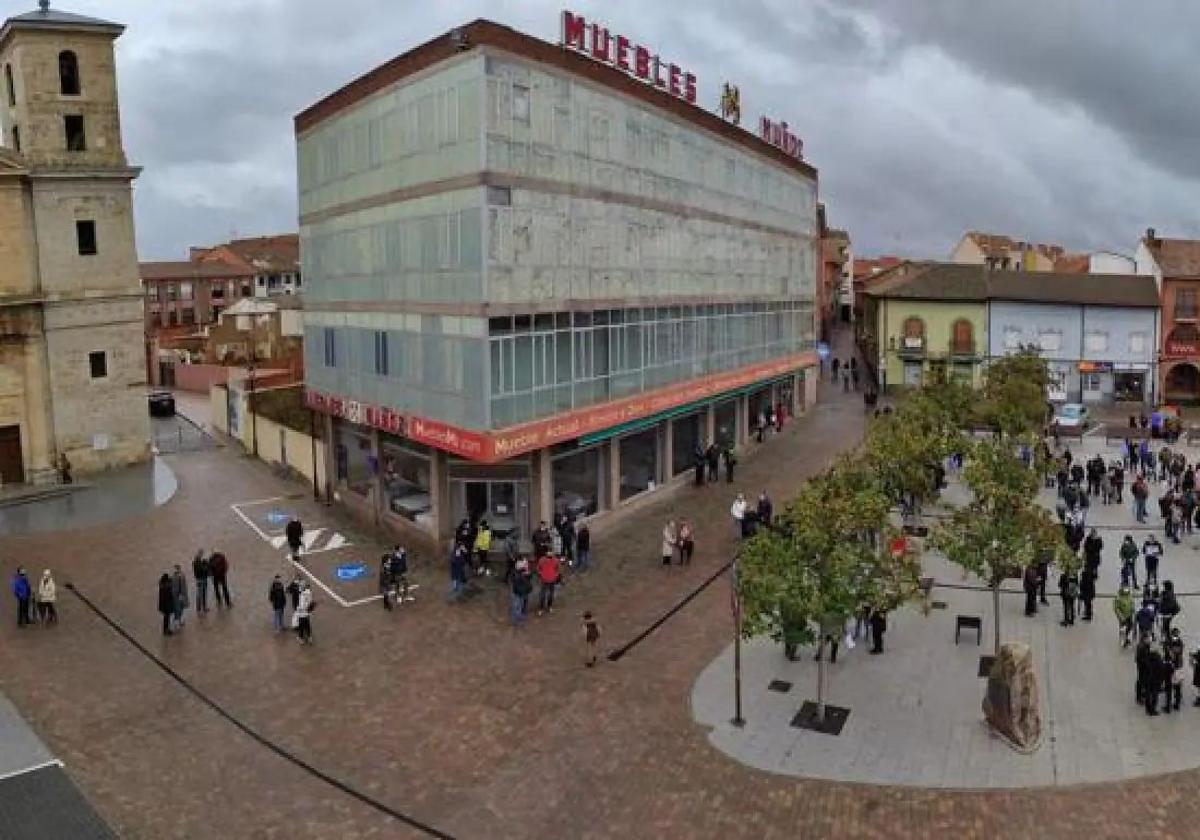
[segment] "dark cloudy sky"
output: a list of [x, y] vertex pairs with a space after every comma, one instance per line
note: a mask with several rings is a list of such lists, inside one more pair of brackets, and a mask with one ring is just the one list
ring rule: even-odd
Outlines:
[[[956, 0], [705, 0], [659, 4], [636, 0], [577, 0], [572, 8], [656, 49], [699, 75], [701, 104], [713, 109], [723, 80], [741, 87], [744, 124], [765, 113], [788, 121], [804, 139], [806, 157], [820, 169], [820, 189], [834, 225], [849, 229], [858, 254], [897, 253], [944, 258], [964, 229], [976, 228], [1083, 249], [1131, 250], [1148, 225], [1167, 235], [1200, 236], [1200, 84], [1195, 45], [1200, 15], [1188, 0], [1141, 2], [1136, 20], [1118, 0], [1009, 0], [985, 3]], [[182, 258], [189, 244], [296, 229], [294, 144], [291, 119], [296, 112], [371, 67], [461, 23], [483, 16], [556, 41], [561, 2], [508, 0], [55, 0], [54, 7], [124, 22], [130, 28], [117, 44], [125, 138], [131, 160], [146, 168], [136, 187], [139, 247], [143, 258]], [[33, 8], [34, 0], [0, 0], [0, 17]]]

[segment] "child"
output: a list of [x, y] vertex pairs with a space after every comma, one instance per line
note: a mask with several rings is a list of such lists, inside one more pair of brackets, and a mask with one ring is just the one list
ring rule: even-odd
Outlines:
[[596, 651], [598, 640], [600, 636], [600, 630], [597, 622], [590, 611], [586, 611], [583, 615], [583, 626], [585, 637], [585, 648], [587, 657], [585, 663], [586, 667], [594, 667], [597, 661], [597, 655]]

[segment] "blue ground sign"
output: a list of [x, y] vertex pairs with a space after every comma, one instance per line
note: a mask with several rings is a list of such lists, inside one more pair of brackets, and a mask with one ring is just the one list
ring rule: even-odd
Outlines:
[[359, 562], [360, 563], [348, 563], [337, 566], [335, 570], [335, 575], [338, 580], [347, 581], [360, 579], [366, 577], [368, 573], [367, 564]]
[[266, 515], [266, 519], [270, 524], [275, 525], [284, 524], [291, 520], [291, 515], [288, 513], [278, 509], [271, 509]]

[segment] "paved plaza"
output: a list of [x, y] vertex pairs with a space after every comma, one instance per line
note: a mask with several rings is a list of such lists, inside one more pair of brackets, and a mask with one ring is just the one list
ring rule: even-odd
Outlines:
[[[624, 643], [662, 616], [724, 563], [733, 548], [727, 513], [732, 491], [768, 488], [778, 500], [860, 436], [864, 419], [859, 395], [828, 392], [821, 406], [743, 460], [739, 482], [652, 498], [596, 536], [597, 570], [567, 583], [559, 610], [516, 631], [507, 626], [504, 592], [486, 585], [465, 604], [446, 604], [444, 563], [421, 557], [416, 601], [388, 614], [375, 601], [347, 608], [319, 591], [312, 649], [271, 632], [266, 581], [285, 562], [278, 550], [233, 511], [232, 504], [282, 496], [309, 527], [335, 529], [354, 545], [338, 551], [373, 564], [383, 547], [271, 471], [226, 449], [168, 457], [180, 488], [168, 504], [121, 524], [2, 538], [0, 568], [7, 580], [16, 564], [57, 569], [60, 585], [60, 627], [17, 632], [7, 600], [0, 616], [0, 687], [115, 832], [127, 838], [400, 838], [424, 836], [280, 757], [201, 702], [77, 601], [62, 585], [71, 581], [127, 633], [197, 690], [258, 735], [367, 796], [456, 838], [502, 838], [1087, 837], [1127, 837], [1134, 828], [1162, 837], [1187, 836], [1200, 811], [1192, 793], [1196, 772], [1079, 787], [953, 793], [937, 788], [839, 783], [762, 770], [722, 751], [719, 738], [693, 718], [697, 679], [730, 640], [729, 597], [722, 580], [709, 587], [624, 657], [591, 670], [582, 667], [580, 612], [591, 608], [600, 620], [605, 650]], [[896, 619], [885, 657], [850, 656], [837, 665], [830, 696], [854, 709], [846, 735], [834, 740], [851, 752], [855, 727], [884, 725], [867, 696], [891, 692], [888, 679], [856, 684], [855, 668], [894, 668], [912, 645], [950, 656], [935, 669], [968, 669], [989, 643], [952, 645], [951, 609], [927, 619]], [[161, 638], [153, 582], [170, 563], [186, 563], [199, 546], [228, 553], [235, 608], [190, 618], [181, 635]], [[658, 540], [664, 518], [687, 514], [697, 524], [697, 557], [689, 570], [658, 568]], [[1078, 643], [1115, 671], [1128, 668], [1104, 624], [1073, 628]], [[1136, 715], [1132, 703], [1115, 698], [1116, 716], [1078, 722], [1100, 730]], [[799, 675], [786, 702], [797, 705], [812, 684]], [[748, 678], [748, 717], [754, 727], [763, 719]], [[1157, 724], [1182, 730], [1191, 722], [1189, 709], [1178, 719], [1158, 718]], [[965, 761], [944, 754], [934, 766]], [[894, 693], [912, 692], [908, 675]]]

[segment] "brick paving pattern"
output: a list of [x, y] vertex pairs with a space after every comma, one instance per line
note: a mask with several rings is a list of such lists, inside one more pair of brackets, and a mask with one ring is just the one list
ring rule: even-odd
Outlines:
[[[345, 610], [319, 594], [313, 648], [271, 632], [265, 589], [280, 557], [229, 510], [230, 503], [281, 495], [281, 486], [267, 468], [222, 450], [172, 458], [180, 491], [163, 509], [111, 526], [2, 540], [0, 566], [6, 580], [18, 562], [33, 570], [56, 568], [62, 594], [60, 627], [16, 632], [9, 597], [0, 613], [0, 668], [4, 688], [119, 836], [134, 838], [398, 838], [420, 836], [277, 757], [191, 697], [66, 593], [61, 585], [70, 580], [163, 660], [249, 726], [339, 779], [458, 838], [829, 837], [1034, 837], [1197, 836], [1196, 772], [1124, 784], [1069, 789], [966, 793], [832, 783], [774, 776], [746, 768], [713, 749], [688, 708], [693, 679], [729, 641], [728, 590], [715, 584], [619, 662], [583, 669], [579, 615], [586, 607], [598, 614], [606, 649], [632, 637], [726, 560], [732, 548], [729, 486], [691, 488], [648, 502], [596, 536], [597, 570], [566, 585], [559, 610], [516, 631], [507, 626], [504, 592], [488, 588], [466, 604], [446, 604], [444, 563], [428, 562], [415, 575], [423, 587], [417, 603], [389, 615], [373, 604]], [[858, 394], [822, 393], [824, 404], [742, 462], [737, 487], [751, 494], [766, 486], [777, 500], [861, 436], [863, 412]], [[228, 553], [235, 608], [188, 618], [186, 630], [169, 640], [160, 637], [154, 585], [159, 573], [202, 547]], [[689, 515], [697, 525], [697, 555], [690, 570], [658, 567], [660, 524], [669, 515]], [[303, 498], [294, 501], [306, 524], [341, 527], [372, 566], [380, 550], [331, 513]]]

